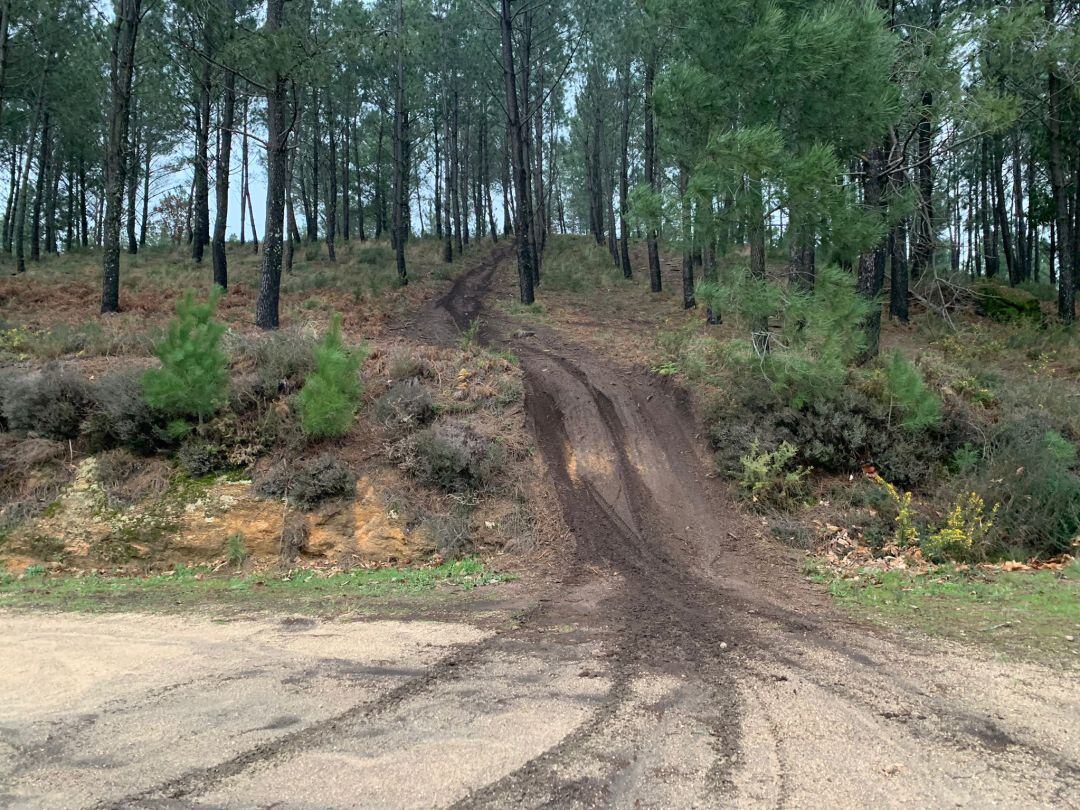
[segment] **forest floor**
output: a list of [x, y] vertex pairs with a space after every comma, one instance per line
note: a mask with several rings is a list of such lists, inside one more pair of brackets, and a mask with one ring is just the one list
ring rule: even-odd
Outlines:
[[389, 619], [346, 611], [316, 619], [291, 616], [287, 603], [247, 614], [76, 616], [18, 609], [0, 614], [1, 658], [18, 663], [0, 672], [0, 781], [2, 802], [27, 807], [598, 806], [1076, 806], [1080, 790], [1080, 700], [1068, 654], [1049, 661], [882, 628], [838, 607], [822, 587], [803, 574], [804, 554], [774, 540], [716, 476], [689, 397], [667, 377], [649, 371], [652, 319], [660, 311], [615, 295], [590, 315], [572, 314], [572, 293], [545, 292], [543, 306], [524, 311], [512, 303], [515, 285], [509, 254], [502, 247], [468, 271], [401, 330], [437, 345], [452, 344], [480, 318], [480, 341], [514, 355], [524, 374], [526, 417], [569, 533], [509, 582], [463, 590], [452, 580], [425, 590], [405, 609], [395, 593]]

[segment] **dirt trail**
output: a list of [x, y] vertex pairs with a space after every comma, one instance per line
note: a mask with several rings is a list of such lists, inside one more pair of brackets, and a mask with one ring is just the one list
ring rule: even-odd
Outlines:
[[[96, 688], [76, 696], [43, 692], [34, 711], [0, 712], [0, 806], [197, 807], [529, 807], [1080, 806], [1080, 696], [1071, 675], [1030, 664], [1003, 664], [955, 647], [914, 645], [840, 618], [774, 549], [758, 545], [722, 484], [712, 478], [686, 402], [677, 390], [644, 373], [622, 370], [545, 329], [524, 336], [488, 302], [500, 293], [497, 263], [511, 258], [504, 250], [466, 274], [416, 319], [415, 331], [433, 342], [451, 342], [476, 316], [484, 316], [483, 339], [513, 348], [525, 368], [527, 412], [574, 542], [542, 591], [502, 622], [476, 630], [469, 622], [431, 623], [311, 623], [286, 629], [257, 622], [245, 630], [199, 625], [179, 634], [168, 657], [161, 653], [164, 620], [147, 619], [134, 635], [143, 648], [115, 672], [94, 675]], [[0, 689], [33, 693], [46, 671], [89, 654], [96, 636], [122, 646], [118, 628], [90, 618], [0, 617], [1, 653], [29, 662], [16, 673], [0, 671]], [[87, 639], [85, 651], [34, 647], [44, 621], [54, 633]], [[198, 639], [213, 640], [212, 664], [171, 669]], [[270, 642], [281, 654], [252, 653]]]
[[[614, 370], [609, 362], [539, 326], [524, 334], [482, 306], [493, 285], [494, 271], [488, 265], [464, 276], [438, 305], [459, 331], [483, 314], [486, 340], [507, 344], [521, 357], [526, 375], [528, 414], [577, 546], [567, 581], [568, 591], [613, 583], [588, 622], [610, 628], [615, 684], [605, 710], [612, 717], [633, 700], [624, 685], [652, 674], [671, 674], [694, 685], [698, 708], [686, 711], [706, 727], [713, 753], [695, 800], [708, 803], [806, 803], [845, 796], [831, 785], [845, 785], [853, 805], [872, 799], [890, 804], [972, 800], [1014, 804], [1080, 802], [1080, 701], [1067, 682], [1035, 667], [1006, 667], [946, 653], [917, 650], [841, 618], [774, 548], [760, 546], [723, 486], [706, 474], [710, 467], [685, 396], [652, 375]], [[518, 799], [530, 804], [568, 798], [551, 792], [552, 773], [591, 768], [585, 737], [609, 734], [600, 723], [549, 757], [476, 793], [476, 800]], [[603, 801], [637, 798], [642, 782], [626, 783], [621, 763], [608, 769]], [[633, 729], [622, 727], [620, 743], [635, 759], [648, 750], [656, 727], [648, 720]], [[747, 789], [751, 773], [762, 793]], [[812, 744], [805, 749], [792, 743], [800, 737]]]

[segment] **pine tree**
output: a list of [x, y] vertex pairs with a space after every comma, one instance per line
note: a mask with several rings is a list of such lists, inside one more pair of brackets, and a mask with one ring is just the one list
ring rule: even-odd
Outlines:
[[181, 432], [187, 420], [193, 418], [201, 422], [216, 412], [228, 399], [228, 360], [220, 344], [227, 327], [213, 318], [222, 290], [216, 286], [205, 303], [197, 302], [193, 291], [188, 290], [177, 305], [177, 316], [170, 324], [166, 336], [155, 348], [155, 354], [161, 362], [161, 368], [147, 370], [142, 379], [144, 395], [149, 404], [177, 420], [176, 429]]
[[349, 349], [344, 344], [341, 332], [341, 315], [336, 313], [332, 318], [330, 327], [322, 342], [314, 349], [315, 367], [297, 398], [297, 405], [303, 432], [313, 438], [324, 438], [344, 435], [349, 429], [355, 417], [363, 390], [358, 371], [367, 353], [363, 348]]

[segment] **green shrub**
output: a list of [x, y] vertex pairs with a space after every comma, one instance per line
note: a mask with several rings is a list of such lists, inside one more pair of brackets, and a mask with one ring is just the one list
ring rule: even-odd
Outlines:
[[758, 505], [784, 507], [794, 504], [806, 492], [806, 480], [810, 469], [793, 463], [798, 451], [792, 444], [783, 441], [775, 450], [760, 450], [755, 441], [748, 453], [741, 458], [742, 471], [740, 485], [745, 496]]
[[1042, 316], [1039, 300], [1035, 295], [1022, 289], [1000, 285], [991, 281], [985, 281], [974, 288], [979, 311], [994, 320], [1001, 322], [1007, 322], [1025, 319], [1040, 321]]
[[235, 567], [239, 567], [248, 559], [249, 554], [243, 533], [236, 533], [231, 535], [226, 539], [223, 550], [226, 561]]
[[314, 438], [334, 437], [343, 435], [349, 430], [358, 408], [362, 390], [358, 372], [366, 354], [365, 349], [349, 350], [342, 341], [340, 314], [334, 314], [330, 328], [322, 342], [314, 348], [315, 367], [297, 398], [297, 403], [301, 426], [305, 434]]
[[142, 383], [147, 402], [175, 420], [197, 419], [200, 423], [228, 401], [228, 372], [227, 359], [220, 345], [226, 327], [212, 318], [221, 295], [220, 288], [215, 287], [206, 303], [198, 303], [190, 289], [177, 304], [177, 316], [170, 324], [166, 335], [155, 348], [155, 354], [161, 362], [161, 368], [148, 370], [143, 377]]
[[[797, 408], [822, 400], [833, 399], [841, 395], [851, 365], [858, 359], [865, 347], [865, 335], [861, 325], [874, 305], [857, 293], [852, 275], [830, 265], [819, 269], [814, 289], [810, 291], [784, 287], [769, 280], [756, 277], [744, 269], [735, 269], [724, 282], [702, 282], [697, 289], [698, 299], [715, 310], [733, 314], [751, 333], [751, 340], [733, 341], [726, 353], [728, 362], [737, 367], [742, 375], [758, 375], [769, 381], [775, 393]], [[779, 330], [771, 331], [768, 324], [775, 319], [781, 321]]]
[[479, 336], [483, 323], [482, 318], [476, 317], [469, 322], [469, 326], [464, 330], [462, 330], [459, 339], [459, 344], [462, 350], [466, 351], [478, 345], [479, 343]]
[[502, 467], [503, 459], [502, 448], [494, 442], [481, 436], [465, 426], [451, 423], [431, 427], [418, 434], [413, 443], [406, 465], [414, 475], [426, 483], [451, 491], [481, 489], [491, 484]]
[[984, 501], [976, 492], [971, 492], [957, 501], [949, 511], [945, 522], [940, 528], [923, 539], [921, 545], [926, 557], [936, 561], [967, 561], [981, 557], [985, 552], [986, 539], [993, 527], [994, 519], [999, 509], [997, 504], [988, 513]]
[[346, 464], [333, 456], [326, 454], [309, 461], [293, 463], [280, 462], [266, 473], [256, 477], [254, 484], [255, 491], [263, 497], [287, 499], [289, 503], [300, 508], [309, 509], [326, 500], [351, 497], [355, 493], [356, 476]]
[[941, 420], [941, 405], [936, 395], [928, 390], [917, 367], [905, 358], [896, 350], [885, 365], [884, 370], [885, 387], [891, 409], [895, 408], [901, 415], [900, 426], [910, 431], [919, 431], [939, 424]]
[[34, 433], [55, 440], [71, 440], [79, 436], [83, 421], [90, 411], [92, 400], [90, 385], [85, 378], [61, 366], [51, 365], [41, 372], [7, 380], [3, 397], [3, 418], [11, 431]]
[[1070, 552], [1072, 544], [1080, 533], [1080, 478], [1076, 471], [1076, 447], [1036, 418], [1005, 425], [990, 441], [986, 449], [987, 462], [970, 474], [959, 479], [957, 488], [960, 493], [974, 491], [988, 503], [1001, 503], [986, 543], [992, 555], [1027, 556], [1050, 556]]

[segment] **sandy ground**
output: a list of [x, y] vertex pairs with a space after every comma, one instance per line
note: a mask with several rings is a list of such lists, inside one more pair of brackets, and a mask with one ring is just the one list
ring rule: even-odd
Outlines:
[[727, 650], [725, 683], [705, 681], [674, 653], [669, 660], [620, 662], [618, 636], [588, 620], [621, 585], [593, 583], [567, 589], [553, 625], [541, 604], [519, 629], [495, 633], [463, 622], [390, 621], [344, 622], [269, 618], [231, 622], [135, 614], [100, 616], [17, 614], [0, 615], [0, 807], [278, 807], [615, 806], [619, 807], [772, 806], [1079, 806], [1080, 704], [1074, 677], [1036, 665], [1001, 664], [937, 644], [916, 651], [892, 641], [863, 636], [852, 649], [828, 652], [800, 637], [777, 638], [790, 662], [761, 663], [753, 653]]
[[[975, 650], [900, 638], [840, 617], [776, 550], [759, 545], [723, 487], [712, 478], [684, 398], [655, 378], [625, 370], [544, 330], [511, 339], [511, 326], [490, 315], [485, 338], [511, 346], [526, 372], [528, 418], [574, 542], [500, 617], [460, 615], [445, 621], [322, 621], [269, 618], [222, 623], [196, 617], [0, 614], [0, 805], [19, 807], [262, 808], [383, 807], [1080, 807], [1080, 692], [1076, 671], [993, 659]], [[431, 341], [449, 340], [481, 310], [495, 280], [493, 265], [467, 274], [422, 320]]]

